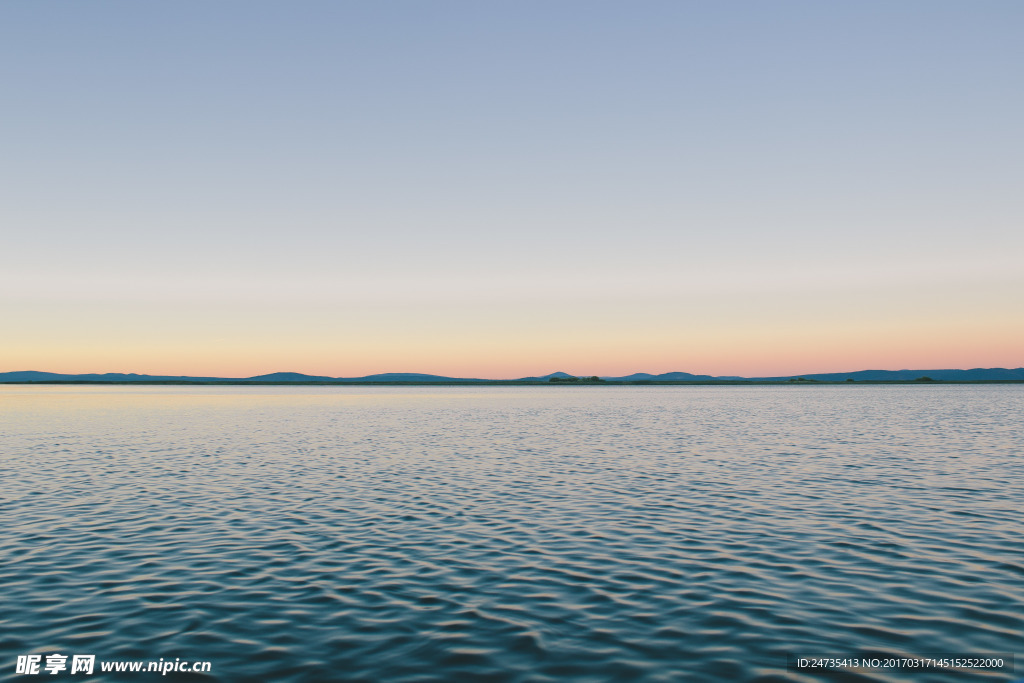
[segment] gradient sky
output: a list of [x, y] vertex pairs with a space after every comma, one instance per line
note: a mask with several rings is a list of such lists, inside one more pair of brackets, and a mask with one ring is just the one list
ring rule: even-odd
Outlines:
[[769, 375], [881, 368], [1024, 366], [1024, 3], [1014, 1], [702, 2], [490, 2], [42, 1], [0, 3], [0, 369], [245, 376], [280, 370], [348, 377], [389, 370], [504, 378], [552, 371], [612, 375], [637, 371]]

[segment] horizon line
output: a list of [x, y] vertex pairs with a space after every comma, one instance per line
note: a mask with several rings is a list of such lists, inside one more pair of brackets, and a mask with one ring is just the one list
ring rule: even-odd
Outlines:
[[559, 370], [547, 373], [498, 378], [448, 375], [419, 372], [387, 372], [373, 373], [357, 376], [331, 376], [292, 371], [276, 371], [243, 377], [235, 376], [169, 374], [158, 374], [131, 372], [89, 372], [67, 373], [33, 370], [0, 371], [0, 378], [13, 375], [47, 375], [70, 378], [91, 376], [96, 377], [113, 376], [147, 378], [168, 378], [186, 380], [256, 380], [278, 376], [294, 376], [317, 381], [356, 381], [369, 378], [400, 377], [422, 377], [426, 382], [433, 378], [444, 380], [487, 381], [513, 381], [533, 379], [547, 379], [553, 376], [585, 377], [598, 377], [604, 379], [628, 378], [643, 375], [655, 378], [666, 375], [686, 375], [701, 379], [723, 379], [728, 380], [790, 378], [830, 375], [850, 375], [868, 373], [971, 372], [1024, 371], [1024, 367], [978, 367], [967, 368], [918, 368], [908, 367], [896, 369], [878, 368], [868, 368], [857, 370], [791, 373], [767, 375], [710, 374], [676, 370], [657, 372], [637, 371], [619, 375], [577, 374]]

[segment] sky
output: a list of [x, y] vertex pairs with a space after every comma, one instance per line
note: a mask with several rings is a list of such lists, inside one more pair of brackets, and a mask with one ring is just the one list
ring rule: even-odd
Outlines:
[[667, 371], [754, 376], [874, 369], [1024, 367], [1024, 2], [916, 0], [853, 3], [665, 1], [370, 2], [231, 0], [21, 2], [0, 3], [0, 370], [248, 376], [279, 371], [350, 377], [383, 371], [502, 378], [553, 372], [607, 375]]

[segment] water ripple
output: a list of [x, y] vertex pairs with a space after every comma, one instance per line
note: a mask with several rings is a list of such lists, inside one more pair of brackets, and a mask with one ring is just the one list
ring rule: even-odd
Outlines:
[[[849, 653], [871, 649], [898, 654], [1014, 652], [1024, 631], [1024, 457], [1024, 389], [1015, 386], [883, 387], [560, 387], [554, 388], [0, 387], [0, 506], [5, 524], [0, 536], [0, 648], [9, 676], [16, 654], [93, 652], [100, 659], [190, 658], [212, 661], [213, 675], [182, 679], [240, 681], [499, 681], [926, 680], [920, 676], [866, 672], [815, 676], [786, 672], [786, 653]], [[928, 674], [931, 681], [1010, 680], [978, 671]]]

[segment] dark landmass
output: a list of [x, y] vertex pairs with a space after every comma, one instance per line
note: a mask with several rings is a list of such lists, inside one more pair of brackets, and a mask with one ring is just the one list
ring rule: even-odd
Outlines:
[[[999, 381], [1024, 381], [1024, 368], [1009, 369], [999, 368], [976, 368], [967, 370], [959, 369], [890, 370], [868, 370], [845, 373], [831, 373], [798, 375], [805, 378], [828, 382], [837, 382], [852, 379], [856, 381], [913, 381], [924, 376], [936, 381], [955, 382]], [[769, 381], [788, 381], [789, 377], [758, 378]]]
[[50, 384], [268, 384], [278, 385], [297, 384], [450, 385], [454, 384], [525, 385], [533, 384], [612, 385], [717, 384], [809, 384], [904, 383], [915, 384], [956, 383], [1007, 383], [1024, 382], [1024, 368], [976, 368], [972, 369], [866, 370], [844, 373], [831, 373], [768, 377], [715, 376], [676, 372], [658, 374], [640, 373], [618, 377], [576, 376], [563, 372], [556, 372], [545, 375], [503, 380], [450, 377], [417, 373], [385, 373], [352, 378], [336, 378], [291, 372], [279, 372], [245, 378], [232, 378], [148, 375], [131, 373], [63, 374], [34, 371], [0, 372], [0, 383], [17, 384], [35, 383]]
[[532, 377], [528, 377], [520, 378], [519, 381], [529, 382], [533, 381], [538, 382], [546, 382], [552, 379], [567, 379], [574, 376], [564, 372], [555, 372], [547, 375]]
[[[324, 376], [313, 376], [292, 372], [278, 372], [254, 377], [246, 379], [246, 381], [275, 382], [296, 382], [319, 381], [331, 381], [332, 378]], [[178, 378], [182, 380], [188, 378]]]
[[734, 376], [724, 376], [696, 375], [684, 372], [670, 372], [656, 375], [645, 373], [636, 373], [631, 375], [620, 377], [602, 377], [608, 381], [684, 381], [688, 382], [693, 381], [724, 380], [741, 380], [749, 378]]
[[114, 383], [183, 381], [210, 383], [208, 382], [234, 381], [220, 378], [204, 377], [159, 376], [131, 373], [77, 374], [73, 375], [33, 371], [14, 372], [0, 373], [0, 383], [53, 382], [64, 382], [68, 381]]

